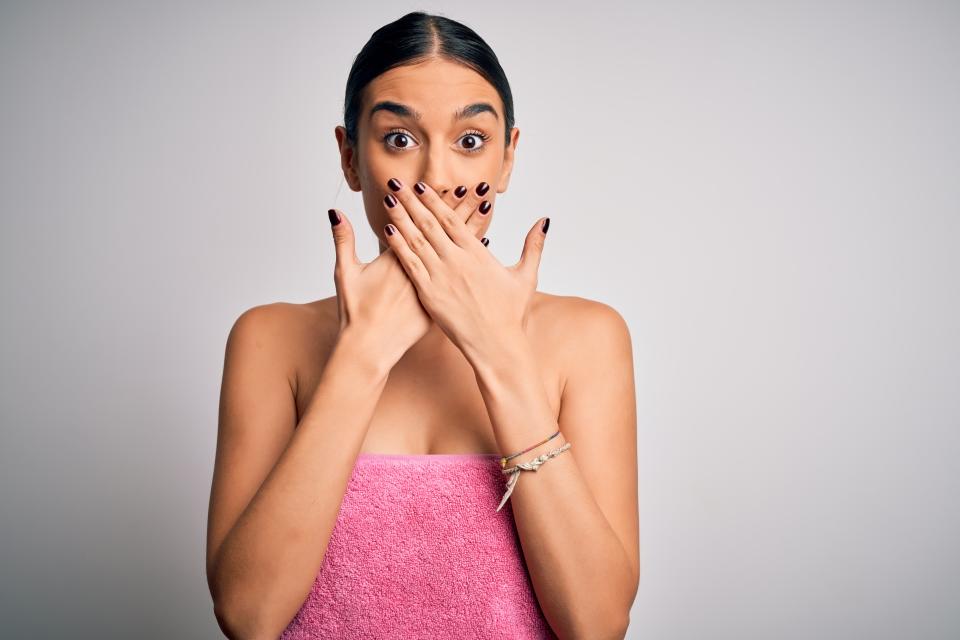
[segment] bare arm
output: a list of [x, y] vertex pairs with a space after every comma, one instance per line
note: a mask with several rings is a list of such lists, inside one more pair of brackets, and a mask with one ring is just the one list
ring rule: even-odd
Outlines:
[[207, 577], [217, 621], [229, 638], [277, 638], [302, 605], [320, 569], [349, 479], [389, 371], [359, 335], [344, 330], [333, 348], [310, 404], [297, 424], [295, 400], [282, 356], [284, 328], [267, 306], [250, 309], [237, 320], [227, 341], [221, 397], [217, 450], [211, 494], [207, 546]]
[[559, 419], [553, 416], [529, 342], [524, 336], [503, 340], [471, 358], [502, 452], [518, 452], [560, 429], [561, 435], [508, 463], [527, 462], [570, 441], [572, 448], [532, 473], [523, 471], [509, 500], [534, 591], [549, 623], [560, 638], [624, 638], [629, 624], [629, 613], [639, 585], [639, 538], [637, 508], [636, 419], [631, 337], [625, 321], [613, 308], [593, 302], [576, 307], [577, 346], [573, 350], [575, 359], [565, 382]]

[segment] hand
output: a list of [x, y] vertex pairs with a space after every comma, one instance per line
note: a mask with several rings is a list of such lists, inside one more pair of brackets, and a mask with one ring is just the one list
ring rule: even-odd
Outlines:
[[[361, 263], [356, 254], [354, 229], [347, 216], [338, 210], [329, 211], [336, 251], [334, 278], [338, 301], [339, 327], [340, 335], [348, 328], [363, 335], [370, 347], [392, 367], [412, 345], [419, 341], [430, 328], [432, 321], [422, 306], [409, 279], [400, 265], [392, 249], [386, 250], [369, 263]], [[452, 207], [459, 219], [466, 219], [465, 228], [475, 235], [484, 222], [484, 217], [475, 214], [480, 198], [457, 198], [452, 189], [444, 206]]]
[[[390, 234], [390, 223], [385, 230], [387, 242], [415, 287], [423, 307], [451, 340], [470, 358], [497, 344], [503, 338], [524, 333], [531, 303], [538, 279], [538, 271], [549, 218], [539, 220], [528, 233], [519, 262], [511, 267], [502, 266], [457, 214], [430, 186], [422, 183], [423, 193], [396, 182], [394, 205], [385, 202], [394, 232]], [[477, 215], [489, 215], [489, 205], [481, 208]]]

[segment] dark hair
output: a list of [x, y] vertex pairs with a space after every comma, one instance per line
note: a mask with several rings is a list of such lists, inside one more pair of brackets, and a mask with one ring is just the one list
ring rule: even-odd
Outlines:
[[508, 81], [495, 53], [479, 35], [467, 26], [446, 17], [419, 12], [412, 12], [376, 30], [355, 58], [347, 79], [344, 107], [344, 124], [347, 140], [355, 146], [357, 142], [357, 124], [365, 87], [377, 76], [395, 67], [421, 62], [433, 58], [445, 59], [466, 65], [481, 75], [495, 87], [503, 101], [506, 145], [510, 141], [510, 132], [514, 125], [514, 109], [512, 95]]

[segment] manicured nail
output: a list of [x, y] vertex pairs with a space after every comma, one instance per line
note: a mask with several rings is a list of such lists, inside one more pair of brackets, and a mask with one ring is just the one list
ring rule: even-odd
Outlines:
[[385, 231], [388, 236], [392, 236], [394, 233], [395, 229], [392, 224], [388, 224], [384, 227]]
[[395, 178], [391, 178], [387, 183], [390, 188], [394, 191], [399, 191], [402, 187], [402, 183]]
[[545, 235], [547, 233], [550, 223], [550, 219], [551, 218], [547, 217], [542, 225], [542, 231]]
[[461, 185], [456, 188], [455, 192], [454, 192], [456, 197], [461, 198], [465, 195], [467, 191], [466, 187]]
[[482, 197], [489, 189], [489, 185], [485, 182], [481, 182], [476, 188], [476, 193]]
[[414, 186], [415, 191], [419, 194], [423, 194], [425, 192], [426, 188], [425, 184], [422, 182], [417, 182]]
[[479, 210], [481, 214], [486, 214], [490, 211], [491, 206], [490, 202], [484, 199], [479, 206]]
[[488, 246], [489, 242], [489, 239], [485, 237], [481, 239], [481, 241], [484, 246]]
[[329, 209], [328, 212], [329, 219], [332, 226], [335, 226], [341, 222], [341, 219], [338, 213], [333, 209]]
[[395, 206], [398, 200], [391, 194], [387, 194], [384, 199], [386, 205], [391, 208]]

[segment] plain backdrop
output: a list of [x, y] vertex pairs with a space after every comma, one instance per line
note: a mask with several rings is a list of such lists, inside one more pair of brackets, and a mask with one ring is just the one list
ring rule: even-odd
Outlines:
[[0, 279], [2, 283], [0, 497], [0, 635], [7, 638], [220, 638], [204, 577], [205, 532], [225, 339], [235, 318], [252, 306], [278, 301], [303, 302], [333, 295], [333, 249], [326, 209], [342, 208], [359, 228], [361, 260], [377, 255], [359, 198], [343, 181], [334, 137], [352, 59], [375, 29], [414, 9], [440, 13], [472, 26], [496, 51], [513, 87], [520, 141], [510, 190], [498, 199], [489, 247], [505, 265], [518, 260], [525, 231], [543, 214], [553, 218], [540, 272], [540, 290], [602, 301], [620, 311], [631, 328], [636, 366], [642, 578], [627, 637], [657, 639], [944, 639], [960, 637], [958, 457], [960, 453], [960, 251], [960, 5], [950, 2], [597, 2], [586, 3], [26, 2], [0, 4]]

